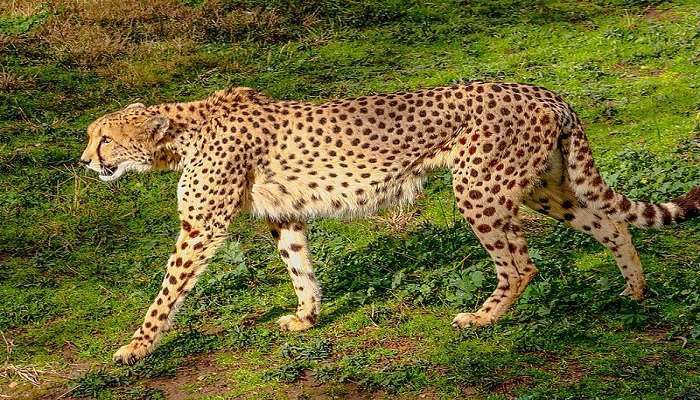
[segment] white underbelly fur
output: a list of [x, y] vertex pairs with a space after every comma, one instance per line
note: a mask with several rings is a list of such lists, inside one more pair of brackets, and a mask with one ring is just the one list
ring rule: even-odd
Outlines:
[[[330, 192], [323, 190], [312, 191], [299, 189], [302, 185], [284, 185], [290, 194], [280, 194], [276, 183], [270, 183], [254, 184], [251, 192], [251, 211], [255, 216], [276, 220], [285, 220], [291, 218], [306, 219], [318, 217], [349, 218], [360, 218], [376, 214], [380, 209], [402, 204], [411, 203], [421, 191], [425, 180], [425, 176], [413, 176], [403, 178], [400, 182], [396, 181], [373, 186], [365, 185], [350, 186], [344, 191], [334, 189]], [[356, 195], [355, 191], [361, 187], [365, 192], [361, 195]], [[303, 206], [298, 203], [298, 199], [305, 199]]]

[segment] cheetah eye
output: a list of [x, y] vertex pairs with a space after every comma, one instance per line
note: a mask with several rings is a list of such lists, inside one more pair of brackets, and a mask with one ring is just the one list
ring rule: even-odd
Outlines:
[[112, 139], [106, 136], [103, 136], [101, 139], [101, 143], [106, 144], [108, 144], [112, 142]]

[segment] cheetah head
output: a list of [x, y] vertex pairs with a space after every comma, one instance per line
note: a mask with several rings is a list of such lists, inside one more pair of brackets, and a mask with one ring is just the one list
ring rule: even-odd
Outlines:
[[88, 128], [88, 144], [81, 157], [81, 161], [89, 169], [99, 173], [99, 178], [104, 181], [113, 181], [120, 177], [126, 172], [132, 170], [142, 172], [151, 169], [155, 152], [161, 140], [165, 137], [169, 126], [169, 120], [166, 116], [156, 115], [140, 103], [135, 103], [122, 110], [108, 114], [91, 123]]

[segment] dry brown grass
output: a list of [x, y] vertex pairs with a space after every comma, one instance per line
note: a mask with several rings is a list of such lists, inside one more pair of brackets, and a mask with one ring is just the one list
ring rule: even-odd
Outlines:
[[33, 87], [35, 83], [33, 77], [25, 77], [9, 72], [4, 69], [0, 69], [0, 90], [7, 91], [11, 91], [23, 89], [27, 89]]
[[15, 51], [24, 42], [23, 38], [14, 35], [10, 35], [5, 33], [0, 33], [0, 53], [8, 51]]
[[[189, 6], [178, 0], [0, 0], [0, 15], [16, 18], [42, 16], [29, 31], [15, 34], [0, 32], [0, 53], [12, 54], [21, 58], [43, 59], [69, 67], [93, 71], [100, 77], [114, 81], [127, 88], [162, 85], [170, 82], [181, 73], [194, 70], [204, 71], [196, 80], [206, 81], [208, 75], [218, 72], [239, 72], [239, 55], [228, 53], [226, 60], [215, 54], [201, 51], [202, 44], [211, 43], [236, 45], [240, 41], [254, 40], [261, 44], [288, 40], [302, 33], [313, 32], [319, 21], [313, 13], [308, 15], [299, 14], [294, 10], [279, 10], [257, 7], [234, 6], [221, 0], [206, 0], [200, 6]], [[32, 79], [0, 71], [0, 90], [16, 90], [33, 85]]]
[[94, 66], [106, 64], [117, 58], [133, 54], [138, 47], [139, 42], [160, 40], [166, 31], [187, 33], [186, 26], [180, 26], [189, 15], [178, 4], [170, 0], [139, 1], [135, 0], [99, 0], [97, 1], [54, 1], [49, 8], [58, 11], [40, 27], [35, 34], [39, 41], [48, 46], [48, 50], [54, 58], [82, 66]]
[[[167, 48], [171, 44], [176, 51], [183, 41], [202, 42], [210, 41], [231, 42], [252, 38], [264, 42], [285, 40], [291, 37], [294, 29], [309, 29], [317, 23], [313, 15], [305, 16], [296, 26], [288, 21], [288, 17], [277, 11], [259, 8], [245, 9], [226, 6], [219, 0], [207, 0], [200, 6], [192, 7], [175, 0], [51, 0], [47, 1], [31, 0], [23, 1], [13, 0], [0, 6], [0, 14], [15, 16], [31, 16], [42, 11], [49, 11], [49, 17], [26, 35], [32, 39], [30, 44], [47, 53], [46, 57], [81, 67], [103, 66], [123, 58], [136, 56], [154, 43], [162, 43]], [[0, 37], [0, 52], [9, 43], [10, 37]]]
[[13, 17], [21, 16], [22, 17], [26, 17], [34, 15], [40, 11], [43, 7], [44, 1], [34, 0], [5, 0], [0, 3], [0, 14], [7, 15]]
[[100, 65], [121, 55], [126, 55], [128, 48], [125, 37], [116, 32], [107, 30], [99, 26], [74, 26], [55, 19], [46, 25], [38, 36], [45, 42], [49, 44], [52, 55], [61, 60], [69, 60], [73, 63], [82, 66]]

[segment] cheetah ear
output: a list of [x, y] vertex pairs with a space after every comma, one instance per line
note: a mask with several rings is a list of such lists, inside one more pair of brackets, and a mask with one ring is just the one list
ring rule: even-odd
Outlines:
[[167, 117], [157, 115], [152, 117], [151, 117], [142, 123], [142, 126], [145, 130], [147, 137], [157, 143], [165, 137], [169, 127], [170, 121]]
[[131, 104], [126, 106], [125, 109], [126, 110], [136, 108], [146, 108], [145, 104], [141, 103], [133, 103]]

